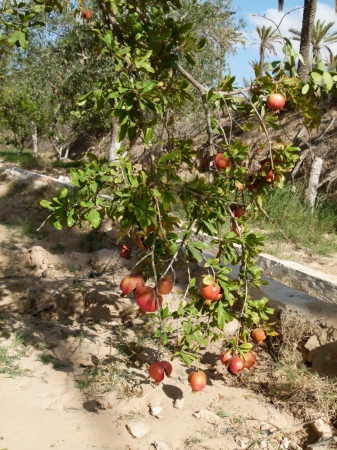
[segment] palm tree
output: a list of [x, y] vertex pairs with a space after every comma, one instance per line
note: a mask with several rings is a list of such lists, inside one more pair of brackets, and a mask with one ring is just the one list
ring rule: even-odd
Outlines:
[[[337, 42], [337, 31], [329, 34], [329, 30], [334, 26], [335, 22], [330, 22], [325, 25], [325, 21], [318, 20], [313, 27], [311, 38], [312, 58], [319, 56], [322, 58], [323, 53], [327, 52], [329, 57], [327, 61], [332, 60], [334, 55], [329, 47], [329, 45]], [[300, 41], [301, 37], [301, 32], [298, 30], [292, 28], [288, 30], [294, 35], [292, 38], [294, 40]]]
[[271, 26], [267, 28], [264, 25], [261, 29], [258, 25], [256, 29], [261, 41], [260, 46], [259, 76], [262, 76], [264, 71], [264, 61], [266, 52], [272, 53], [277, 56], [277, 54], [273, 43], [282, 43], [279, 33], [278, 35], [275, 29], [274, 31]]
[[[298, 73], [300, 78], [305, 83], [307, 79], [308, 69], [309, 71], [311, 37], [314, 24], [314, 21], [317, 8], [317, 0], [304, 0], [304, 7], [302, 25], [300, 45], [300, 54], [302, 55], [303, 61], [299, 61], [298, 69]], [[278, 5], [279, 11], [282, 11], [284, 2], [283, 0], [278, 0]], [[335, 0], [335, 7], [337, 12], [337, 0]]]

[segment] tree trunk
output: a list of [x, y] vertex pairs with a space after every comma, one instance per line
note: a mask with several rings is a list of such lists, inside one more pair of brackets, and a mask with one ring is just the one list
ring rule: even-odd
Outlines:
[[304, 6], [302, 26], [301, 34], [300, 49], [300, 53], [302, 56], [304, 62], [299, 61], [298, 69], [298, 73], [301, 80], [306, 83], [307, 79], [307, 75], [310, 67], [310, 52], [312, 32], [314, 24], [315, 17], [317, 6], [317, 0], [304, 0]]
[[37, 128], [36, 124], [32, 119], [31, 124], [32, 141], [33, 145], [33, 156], [36, 157], [38, 156], [37, 136]]
[[111, 121], [111, 142], [109, 150], [108, 159], [110, 162], [114, 161], [118, 159], [117, 150], [119, 150], [121, 146], [121, 142], [118, 142], [119, 118], [112, 118]]
[[260, 55], [259, 68], [259, 75], [260, 77], [263, 76], [264, 68], [264, 48], [261, 43], [260, 51]]
[[306, 193], [306, 200], [311, 208], [312, 213], [313, 211], [317, 194], [317, 190], [318, 186], [323, 163], [323, 159], [318, 157], [315, 157], [311, 167], [310, 176], [308, 187]]

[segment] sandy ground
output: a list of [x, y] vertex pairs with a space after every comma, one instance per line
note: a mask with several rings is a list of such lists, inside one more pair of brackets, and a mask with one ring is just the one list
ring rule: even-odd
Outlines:
[[[227, 450], [252, 449], [298, 449], [304, 431], [282, 430], [294, 425], [297, 420], [246, 387], [244, 382], [257, 374], [247, 371], [242, 379], [231, 376], [217, 359], [224, 344], [218, 341], [203, 354], [202, 368], [207, 374], [208, 384], [202, 392], [193, 395], [187, 379], [191, 370], [176, 359], [172, 362], [173, 374], [157, 387], [148, 379], [148, 366], [156, 359], [156, 344], [147, 330], [148, 318], [139, 315], [132, 298], [120, 298], [119, 282], [135, 261], [120, 261], [113, 236], [106, 232], [104, 245], [109, 248], [94, 252], [86, 234], [75, 229], [59, 232], [47, 226], [36, 234], [36, 225], [42, 223], [46, 213], [37, 207], [39, 199], [48, 195], [48, 186], [37, 188], [24, 186], [13, 188], [4, 180], [0, 186], [0, 332], [0, 450], [85, 449], [144, 450], [218, 449]], [[185, 286], [185, 280], [182, 274], [173, 292], [164, 299], [173, 305], [180, 301], [180, 292]], [[263, 368], [270, 363], [263, 349], [258, 349], [259, 377], [263, 383]], [[144, 435], [135, 438], [130, 431], [136, 423]], [[151, 406], [163, 408], [158, 417], [151, 414]], [[169, 361], [172, 356], [167, 348], [162, 357]], [[193, 414], [203, 410], [198, 417]]]

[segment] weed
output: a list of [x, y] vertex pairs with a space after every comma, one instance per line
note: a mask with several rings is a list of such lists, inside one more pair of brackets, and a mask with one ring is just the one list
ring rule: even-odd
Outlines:
[[81, 377], [76, 380], [78, 388], [84, 391], [87, 396], [94, 396], [100, 393], [116, 391], [120, 399], [121, 398], [129, 398], [135, 396], [139, 397], [143, 395], [143, 390], [137, 378], [134, 374], [125, 369], [120, 366], [121, 361], [114, 357], [109, 357], [100, 359], [95, 358], [95, 364], [85, 369]]
[[23, 354], [22, 352], [18, 352], [14, 354], [9, 354], [9, 349], [0, 346], [0, 374], [6, 374], [10, 376], [11, 377], [20, 376], [24, 375], [25, 371], [19, 367], [19, 365], [14, 361], [16, 361], [21, 358]]
[[22, 234], [28, 237], [32, 237], [36, 235], [37, 232], [35, 227], [34, 224], [29, 221], [28, 220], [27, 218], [23, 219], [19, 218], [18, 221], [22, 228]]
[[36, 360], [37, 361], [41, 362], [43, 365], [47, 365], [51, 363], [52, 363], [52, 359], [49, 355], [41, 354], [39, 355], [38, 356]]
[[71, 266], [67, 269], [72, 273], [80, 272], [82, 269], [82, 267], [80, 266]]

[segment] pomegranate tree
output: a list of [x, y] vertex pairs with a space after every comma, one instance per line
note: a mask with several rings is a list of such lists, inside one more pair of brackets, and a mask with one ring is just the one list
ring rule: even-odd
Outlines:
[[[135, 300], [141, 310], [148, 313], [142, 320], [150, 321], [157, 343], [157, 360], [161, 359], [162, 349], [170, 340], [175, 356], [181, 358], [187, 366], [200, 361], [200, 354], [211, 341], [223, 337], [225, 325], [235, 318], [240, 322], [240, 328], [233, 338], [229, 367], [232, 372], [239, 374], [245, 354], [252, 350], [246, 345], [253, 324], [261, 324], [260, 333], [254, 329], [250, 337], [259, 344], [266, 339], [266, 324], [273, 311], [268, 305], [268, 299], [251, 292], [249, 287], [261, 285], [261, 269], [255, 265], [263, 246], [263, 237], [249, 230], [246, 211], [258, 210], [271, 188], [281, 188], [286, 174], [298, 161], [300, 149], [282, 142], [274, 142], [270, 132], [279, 128], [277, 111], [284, 107], [286, 97], [291, 103], [291, 108], [302, 115], [302, 122], [309, 130], [318, 127], [321, 115], [315, 103], [336, 86], [334, 71], [322, 77], [316, 70], [304, 85], [297, 76], [295, 52], [288, 39], [284, 42], [285, 62], [276, 62], [267, 76], [259, 77], [246, 88], [237, 89], [234, 77], [218, 74], [219, 83], [199, 82], [188, 70], [189, 62], [202, 51], [205, 41], [197, 38], [190, 25], [183, 24], [179, 12], [181, 1], [149, 0], [144, 2], [115, 1], [107, 11], [102, 1], [97, 3], [97, 20], [91, 25], [91, 13], [82, 12], [83, 19], [87, 21], [86, 38], [93, 40], [85, 52], [96, 49], [101, 60], [118, 68], [118, 78], [100, 69], [92, 90], [76, 100], [87, 117], [103, 117], [104, 128], [113, 120], [119, 129], [115, 137], [123, 146], [112, 163], [90, 152], [84, 168], [71, 169], [72, 183], [77, 189], [73, 193], [64, 187], [56, 198], [40, 202], [48, 211], [45, 221], [59, 229], [63, 227], [88, 226], [97, 230], [105, 217], [117, 226], [121, 237], [138, 235], [135, 242], [144, 252], [136, 252], [134, 269], [138, 267], [155, 288], [125, 281], [127, 291], [135, 292]], [[32, 2], [12, 2], [2, 26], [2, 41], [24, 46], [31, 27], [45, 21], [45, 10], [56, 18], [66, 3], [46, 0]], [[187, 101], [195, 101], [189, 91], [193, 86], [203, 108], [197, 122], [207, 133], [207, 140], [200, 151], [198, 141], [193, 141], [193, 123], [184, 136], [178, 134], [177, 120]], [[162, 297], [171, 287], [159, 280], [172, 272], [188, 278], [188, 285], [181, 290], [179, 306], [162, 305]], [[207, 376], [200, 370], [190, 375], [189, 381], [194, 391], [204, 389]], [[141, 141], [144, 152], [143, 165], [137, 167], [131, 156], [134, 144]], [[32, 21], [20, 22], [14, 33], [10, 21], [19, 17], [35, 17]], [[262, 133], [257, 151], [250, 132], [254, 128]], [[120, 255], [127, 260], [131, 257], [130, 248], [123, 246]], [[225, 127], [216, 119], [225, 114], [230, 124]], [[198, 163], [206, 160], [207, 164], [202, 173], [197, 173]], [[239, 125], [240, 138], [234, 138], [233, 129]], [[261, 162], [267, 159], [271, 165], [260, 170]], [[238, 266], [237, 276], [230, 274], [232, 265]], [[195, 268], [197, 263], [203, 267], [203, 278]], [[75, 7], [79, 14], [84, 8], [80, 1]], [[163, 365], [155, 365], [161, 378]], [[176, 216], [177, 208], [182, 211], [180, 219]], [[208, 253], [216, 246], [216, 256]], [[157, 41], [154, 36], [168, 36]], [[239, 207], [233, 211], [230, 207], [234, 204]]]

